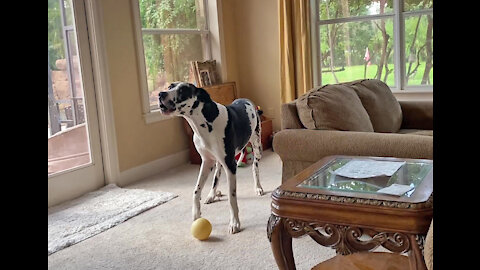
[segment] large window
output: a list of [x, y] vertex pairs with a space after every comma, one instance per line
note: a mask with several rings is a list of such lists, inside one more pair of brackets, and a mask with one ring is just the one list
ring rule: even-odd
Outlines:
[[312, 43], [315, 86], [349, 81], [366, 78], [373, 78], [382, 80], [394, 90], [411, 90], [416, 89], [433, 90], [433, 0], [312, 0]]
[[208, 26], [208, 18], [206, 10], [207, 0], [134, 0], [133, 2], [136, 19], [138, 36], [139, 59], [142, 76], [144, 103], [144, 113], [148, 114], [158, 110], [158, 93], [166, 88], [171, 81], [186, 81], [194, 83], [194, 76], [190, 71], [190, 61], [203, 61], [211, 59], [210, 38]]

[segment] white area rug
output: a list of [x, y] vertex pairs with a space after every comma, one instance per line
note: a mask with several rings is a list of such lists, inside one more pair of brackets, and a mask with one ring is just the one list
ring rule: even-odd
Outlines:
[[120, 188], [114, 184], [110, 184], [98, 190], [91, 192], [71, 201], [52, 207], [48, 209], [48, 255], [93, 236], [121, 223], [128, 219], [149, 209], [164, 203], [178, 196], [167, 192], [151, 191], [140, 189], [128, 189]]

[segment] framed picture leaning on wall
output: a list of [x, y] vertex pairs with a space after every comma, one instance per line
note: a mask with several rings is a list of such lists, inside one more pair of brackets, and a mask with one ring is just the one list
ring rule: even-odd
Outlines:
[[208, 60], [206, 61], [192, 61], [191, 64], [191, 68], [193, 69], [193, 73], [198, 87], [201, 87], [211, 85], [215, 85], [220, 83], [216, 69], [216, 60]]

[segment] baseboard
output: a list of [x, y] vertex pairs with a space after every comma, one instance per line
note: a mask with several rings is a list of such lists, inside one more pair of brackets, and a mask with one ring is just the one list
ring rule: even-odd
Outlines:
[[122, 187], [131, 183], [142, 180], [146, 178], [154, 175], [166, 170], [189, 162], [189, 149], [158, 159], [140, 166], [135, 167], [122, 172], [120, 172], [119, 176], [115, 182], [118, 186]]

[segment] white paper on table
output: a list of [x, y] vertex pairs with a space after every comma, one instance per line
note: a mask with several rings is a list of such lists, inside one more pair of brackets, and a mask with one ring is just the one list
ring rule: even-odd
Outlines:
[[401, 167], [406, 163], [405, 161], [401, 162], [391, 161], [364, 160], [352, 160], [340, 168], [334, 171], [335, 174], [345, 177], [358, 179], [359, 178], [366, 178], [382, 176], [391, 176]]
[[383, 193], [392, 195], [401, 196], [405, 193], [413, 189], [414, 187], [409, 185], [393, 184], [389, 186], [381, 189], [376, 192], [381, 193]]

